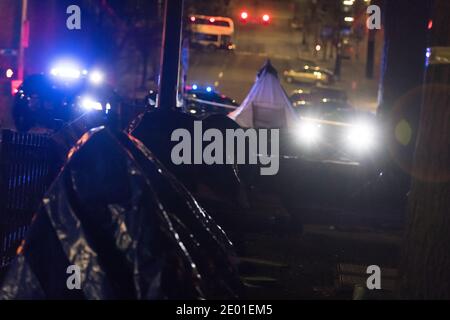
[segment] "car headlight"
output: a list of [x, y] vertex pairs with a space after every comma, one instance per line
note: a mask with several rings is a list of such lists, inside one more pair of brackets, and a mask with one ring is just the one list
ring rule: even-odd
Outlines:
[[304, 100], [299, 100], [301, 101], [297, 101], [293, 103], [293, 106], [302, 106], [306, 105], [306, 101]]
[[84, 110], [89, 111], [95, 110], [100, 111], [104, 110], [103, 109], [103, 107], [101, 103], [89, 97], [83, 97], [81, 101], [81, 106]]
[[365, 123], [359, 123], [352, 126], [349, 130], [347, 136], [347, 140], [349, 147], [355, 150], [359, 151], [363, 151], [371, 149], [376, 145], [376, 129], [372, 125]]
[[314, 122], [310, 121], [302, 121], [299, 125], [297, 129], [297, 137], [304, 143], [310, 144], [313, 143], [317, 142], [320, 138], [321, 133], [321, 129], [320, 125]]

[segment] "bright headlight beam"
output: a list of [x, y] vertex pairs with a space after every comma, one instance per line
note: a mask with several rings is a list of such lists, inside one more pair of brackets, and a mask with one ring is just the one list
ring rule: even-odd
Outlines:
[[302, 121], [299, 125], [297, 131], [297, 135], [300, 140], [305, 143], [309, 144], [317, 142], [320, 138], [320, 126], [316, 123], [309, 121]]
[[356, 124], [350, 128], [348, 134], [347, 138], [349, 146], [354, 149], [361, 151], [365, 150], [370, 149], [375, 145], [376, 141], [376, 133], [374, 127], [369, 124], [361, 123], [360, 124]]

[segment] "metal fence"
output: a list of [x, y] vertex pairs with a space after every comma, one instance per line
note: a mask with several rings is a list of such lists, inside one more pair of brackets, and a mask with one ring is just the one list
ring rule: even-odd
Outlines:
[[8, 265], [15, 255], [17, 248], [25, 236], [33, 214], [39, 205], [41, 199], [55, 174], [54, 155], [54, 149], [52, 141], [47, 135], [19, 133], [2, 129], [0, 145], [0, 270]]

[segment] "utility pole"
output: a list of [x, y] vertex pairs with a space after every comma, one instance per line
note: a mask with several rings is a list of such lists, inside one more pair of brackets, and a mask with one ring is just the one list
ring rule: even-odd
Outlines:
[[428, 25], [430, 42], [427, 54], [428, 59], [425, 76], [425, 84], [423, 88], [423, 101], [420, 119], [420, 126], [414, 160], [413, 182], [409, 200], [409, 214], [402, 257], [400, 290], [401, 298], [410, 299], [450, 299], [450, 148], [450, 35], [450, 25], [448, 21], [448, 14], [450, 10], [450, 0], [434, 0], [432, 4], [432, 16]]
[[28, 4], [28, 0], [22, 0], [21, 20], [21, 24], [20, 31], [21, 29], [20, 39], [18, 59], [18, 75], [17, 77], [19, 81], [23, 81], [24, 77], [25, 59], [25, 50], [28, 46], [29, 34], [29, 26], [27, 18]]
[[165, 6], [164, 23], [162, 39], [161, 66], [160, 70], [158, 108], [163, 108], [170, 109], [176, 107], [178, 87], [179, 83], [179, 70], [180, 60], [182, 24], [183, 14], [183, 0], [165, 0]]

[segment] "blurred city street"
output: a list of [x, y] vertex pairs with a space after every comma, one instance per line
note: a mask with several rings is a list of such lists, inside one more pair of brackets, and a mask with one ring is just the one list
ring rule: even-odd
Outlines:
[[[307, 33], [309, 47], [302, 46], [303, 32], [292, 28], [289, 23], [293, 16], [291, 5], [278, 1], [269, 1], [266, 7], [268, 12], [272, 12], [272, 21], [270, 25], [249, 25], [236, 21], [236, 32], [235, 36], [236, 50], [232, 52], [220, 51], [214, 53], [191, 49], [188, 76], [188, 84], [208, 85], [215, 86], [218, 91], [241, 102], [253, 84], [257, 72], [266, 59], [270, 59], [278, 71], [280, 79], [289, 96], [299, 85], [287, 83], [283, 77], [283, 71], [289, 68], [298, 66], [298, 59], [311, 60], [330, 70], [334, 69], [335, 59], [329, 59], [323, 60], [323, 53], [314, 54], [314, 34]], [[365, 74], [366, 64], [367, 41], [365, 37], [361, 44], [359, 60], [354, 55], [351, 60], [344, 60], [342, 68], [342, 75], [336, 86], [347, 91], [352, 105], [356, 108], [375, 112], [377, 107], [379, 68], [374, 69], [376, 73], [374, 79], [367, 79]], [[246, 6], [239, 1], [232, 1], [230, 5], [232, 14], [238, 17], [240, 10]], [[378, 36], [378, 46], [376, 50], [380, 51], [382, 38]], [[376, 66], [381, 66], [379, 57], [376, 62]]]

